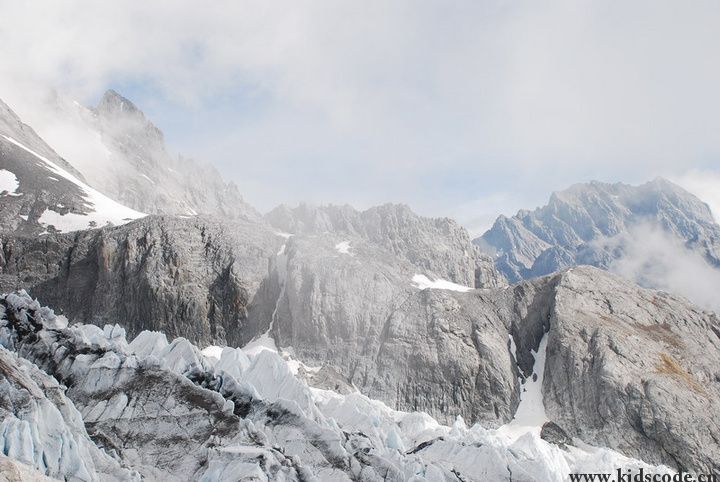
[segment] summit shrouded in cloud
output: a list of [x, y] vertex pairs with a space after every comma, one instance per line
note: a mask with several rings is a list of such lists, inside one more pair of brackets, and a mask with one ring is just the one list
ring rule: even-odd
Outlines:
[[[281, 202], [347, 202], [362, 208], [388, 201], [406, 202], [425, 215], [453, 215], [478, 234], [490, 226], [497, 210], [509, 214], [524, 206], [540, 205], [548, 192], [584, 180], [639, 182], [660, 175], [676, 180], [692, 172], [718, 173], [720, 91], [719, 4], [707, 0], [681, 5], [672, 1], [604, 2], [467, 2], [405, 1], [352, 3], [220, 1], [202, 8], [192, 2], [116, 2], [112, 8], [86, 0], [64, 2], [2, 2], [3, 25], [0, 29], [0, 96], [34, 126], [44, 114], [36, 102], [44, 88], [55, 88], [86, 105], [95, 105], [105, 90], [113, 87], [135, 101], [165, 132], [172, 149], [214, 164], [228, 180], [234, 181], [249, 202], [265, 212]], [[492, 213], [471, 208], [492, 203]]]

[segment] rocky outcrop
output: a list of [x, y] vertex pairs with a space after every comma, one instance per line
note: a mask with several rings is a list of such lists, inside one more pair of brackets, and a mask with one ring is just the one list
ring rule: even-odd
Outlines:
[[492, 268], [491, 258], [482, 254], [472, 245], [467, 231], [449, 218], [424, 218], [412, 212], [408, 206], [388, 204], [376, 207], [360, 212], [349, 206], [335, 206], [331, 205], [318, 207], [302, 204], [295, 208], [280, 206], [266, 215], [268, 222], [279, 230], [299, 236], [330, 233], [340, 236], [345, 235], [364, 239], [408, 262], [430, 275], [449, 280], [466, 286], [489, 287], [504, 285], [504, 278]]
[[234, 345], [242, 339], [253, 298], [267, 275], [269, 259], [276, 253], [283, 240], [264, 225], [248, 222], [223, 223], [193, 218], [149, 217], [121, 227], [64, 234], [51, 234], [35, 239], [10, 236], [3, 239], [0, 260], [0, 292], [24, 288], [46, 303], [56, 307], [74, 320], [101, 325], [110, 322], [120, 322], [133, 336], [144, 329], [161, 330], [172, 336], [182, 335], [200, 344], [220, 343]]
[[642, 289], [622, 279], [591, 268], [576, 268], [559, 276], [550, 318], [543, 393], [548, 416], [571, 435], [596, 445], [607, 445], [652, 463], [661, 463], [694, 471], [720, 473], [720, 441], [717, 436], [720, 431], [720, 319], [714, 314], [700, 310], [682, 300], [661, 292]]
[[512, 282], [548, 274], [577, 264], [587, 264], [607, 269], [615, 258], [624, 256], [622, 243], [606, 243], [610, 239], [618, 239], [622, 235], [627, 234], [635, 227], [648, 224], [663, 231], [699, 253], [713, 266], [720, 267], [720, 226], [715, 222], [707, 205], [685, 190], [666, 180], [660, 178], [639, 186], [594, 182], [575, 185], [564, 191], [553, 193], [548, 204], [533, 211], [522, 210], [510, 218], [501, 215], [490, 230], [473, 242], [496, 255], [496, 264], [501, 273]]

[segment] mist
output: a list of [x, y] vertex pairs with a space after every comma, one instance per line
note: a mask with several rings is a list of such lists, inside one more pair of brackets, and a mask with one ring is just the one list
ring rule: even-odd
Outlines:
[[310, 1], [270, 4], [253, 0], [215, 2], [205, 9], [186, 1], [121, 1], [112, 9], [88, 0], [25, 3], [0, 0], [4, 19], [0, 34], [0, 96], [25, 118], [31, 118], [44, 89], [54, 88], [90, 106], [111, 86], [135, 101], [166, 134], [171, 150], [213, 163], [257, 207], [265, 212], [281, 202], [350, 203], [361, 208], [385, 202], [406, 202], [422, 214], [455, 216], [477, 234], [488, 228], [495, 213], [510, 213], [544, 203], [549, 192], [583, 180], [640, 183], [659, 175], [680, 179], [689, 172], [718, 172], [720, 117], [720, 44], [717, 40], [720, 5], [706, 0], [683, 5], [668, 1], [610, 2], [504, 2], [370, 1], [361, 8], [350, 2], [337, 2], [331, 7]]
[[680, 240], [655, 224], [645, 223], [629, 228], [628, 233], [600, 242], [609, 251], [621, 252], [621, 256], [610, 263], [609, 270], [643, 286], [662, 290], [683, 296], [701, 307], [720, 313], [720, 269], [712, 266], [701, 253], [688, 247]]

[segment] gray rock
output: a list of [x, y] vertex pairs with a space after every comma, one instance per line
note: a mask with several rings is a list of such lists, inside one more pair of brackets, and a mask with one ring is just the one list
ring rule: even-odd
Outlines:
[[468, 286], [491, 287], [505, 284], [504, 278], [491, 267], [491, 258], [481, 254], [471, 243], [467, 231], [449, 218], [424, 218], [413, 213], [408, 206], [388, 204], [376, 207], [360, 212], [349, 206], [324, 206], [318, 207], [302, 204], [295, 208], [281, 206], [265, 215], [270, 224], [283, 231], [297, 235], [318, 235], [329, 233], [359, 237], [384, 249], [431, 275]]
[[542, 439], [559, 446], [564, 449], [566, 449], [568, 445], [572, 445], [572, 440], [560, 426], [553, 422], [546, 422], [542, 427], [540, 435]]
[[553, 193], [548, 204], [533, 211], [521, 210], [511, 218], [500, 216], [490, 230], [473, 242], [487, 250], [497, 254], [496, 264], [501, 273], [512, 282], [548, 274], [577, 264], [587, 264], [607, 269], [613, 260], [623, 256], [622, 245], [615, 249], [602, 242], [611, 239], [616, 239], [638, 226], [645, 224], [655, 226], [684, 243], [689, 248], [698, 251], [712, 265], [720, 268], [720, 227], [714, 220], [708, 206], [693, 195], [667, 180], [659, 178], [639, 186], [631, 186], [620, 183], [610, 184], [595, 182], [575, 185], [564, 191]]
[[133, 336], [143, 330], [162, 330], [170, 336], [184, 336], [200, 344], [239, 344], [247, 335], [243, 334], [254, 297], [267, 275], [269, 259], [276, 253], [283, 240], [265, 225], [247, 221], [219, 222], [197, 218], [149, 217], [124, 226], [66, 234], [50, 234], [39, 238], [3, 237], [0, 264], [0, 292], [22, 288], [76, 320], [101, 325], [120, 322]]
[[642, 289], [622, 279], [591, 268], [574, 268], [559, 276], [551, 315], [543, 391], [545, 407], [550, 418], [568, 431], [570, 435], [596, 445], [607, 445], [625, 453], [653, 463], [662, 463], [695, 471], [720, 473], [720, 441], [717, 436], [720, 431], [720, 382], [717, 376], [720, 359], [720, 338], [713, 328], [720, 325], [717, 315], [697, 309], [685, 301], [661, 292]]

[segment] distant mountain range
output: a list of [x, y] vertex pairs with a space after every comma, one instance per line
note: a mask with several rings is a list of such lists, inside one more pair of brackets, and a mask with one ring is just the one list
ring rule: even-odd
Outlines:
[[720, 283], [720, 227], [715, 221], [707, 204], [680, 187], [662, 178], [638, 186], [593, 182], [575, 185], [564, 191], [553, 193], [548, 204], [533, 211], [522, 210], [512, 217], [499, 216], [491, 229], [472, 242], [495, 257], [496, 268], [511, 282], [542, 276], [573, 266], [585, 264], [616, 271], [646, 286], [673, 290], [716, 309], [720, 308], [720, 303], [714, 295], [703, 296], [703, 288], [686, 284], [680, 286], [673, 282], [668, 271], [679, 270], [682, 264], [694, 266]]

